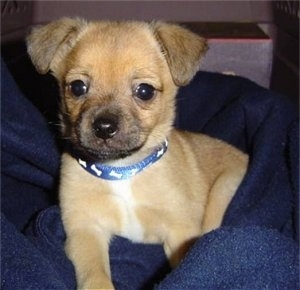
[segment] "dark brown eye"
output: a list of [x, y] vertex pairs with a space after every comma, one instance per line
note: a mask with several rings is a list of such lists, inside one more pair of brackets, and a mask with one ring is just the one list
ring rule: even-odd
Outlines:
[[142, 83], [137, 86], [134, 92], [134, 95], [138, 98], [144, 101], [147, 101], [151, 99], [155, 96], [155, 88], [151, 85], [144, 83]]
[[88, 91], [88, 86], [81, 80], [75, 80], [70, 83], [69, 88], [71, 92], [74, 96], [79, 97], [86, 94]]

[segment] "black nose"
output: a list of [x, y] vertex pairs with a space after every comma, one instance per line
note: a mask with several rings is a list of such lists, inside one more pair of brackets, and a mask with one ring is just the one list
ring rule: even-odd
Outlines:
[[94, 122], [92, 126], [93, 126], [94, 133], [96, 137], [100, 138], [105, 140], [113, 137], [118, 131], [118, 123], [116, 119], [111, 117], [98, 117]]

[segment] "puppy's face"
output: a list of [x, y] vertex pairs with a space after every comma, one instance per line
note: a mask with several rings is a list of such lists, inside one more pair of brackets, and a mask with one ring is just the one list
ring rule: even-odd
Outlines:
[[176, 87], [173, 81], [166, 61], [162, 54], [156, 41], [152, 39], [140, 28], [115, 25], [103, 28], [96, 25], [91, 27], [74, 47], [66, 59], [66, 64], [61, 80], [63, 110], [62, 114], [65, 126], [64, 135], [70, 139], [75, 148], [88, 157], [95, 159], [106, 160], [122, 158], [142, 148], [155, 146], [164, 139], [172, 125], [174, 110], [174, 96], [176, 92]]
[[[122, 158], [141, 150], [147, 151], [160, 144], [168, 134], [173, 122], [175, 109], [174, 102], [178, 86], [186, 83], [193, 75], [180, 76], [178, 70], [182, 70], [182, 75], [186, 74], [184, 66], [179, 64], [175, 57], [183, 58], [172, 52], [179, 49], [171, 41], [176, 42], [178, 46], [186, 46], [185, 37], [191, 45], [198, 45], [197, 52], [189, 61], [189, 66], [197, 66], [199, 57], [205, 48], [205, 43], [201, 38], [181, 28], [177, 32], [178, 27], [170, 25], [169, 30], [162, 24], [151, 25], [144, 23], [130, 22], [120, 23], [102, 22], [86, 24], [74, 22], [65, 33], [64, 39], [57, 44], [57, 48], [50, 59], [48, 67], [59, 81], [62, 97], [62, 106], [61, 113], [64, 137], [71, 142], [74, 149], [86, 158], [101, 161], [107, 161]], [[37, 29], [29, 39], [29, 51], [35, 64], [42, 60], [34, 61], [37, 53], [34, 48], [34, 42], [45, 37], [45, 32], [42, 37], [41, 27], [39, 34]], [[59, 24], [66, 26], [66, 21]], [[48, 27], [53, 33], [53, 27]]]

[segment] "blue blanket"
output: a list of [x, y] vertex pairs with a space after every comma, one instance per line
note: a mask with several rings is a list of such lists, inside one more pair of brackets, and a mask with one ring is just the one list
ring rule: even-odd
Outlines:
[[[236, 146], [250, 155], [250, 162], [247, 174], [225, 215], [222, 227], [199, 238], [180, 265], [176, 269], [170, 270], [161, 245], [137, 245], [121, 237], [114, 237], [110, 247], [112, 277], [117, 289], [299, 289], [299, 158], [298, 153], [299, 143], [297, 110], [283, 97], [263, 88], [243, 78], [212, 73], [198, 72], [191, 84], [179, 90], [176, 127], [207, 134], [224, 140]], [[65, 237], [56, 200], [56, 190], [59, 168], [59, 151], [52, 133], [49, 129], [43, 116], [22, 94], [15, 84], [6, 67], [2, 63], [1, 72], [2, 164], [1, 236], [2, 240], [1, 273], [1, 289], [75, 289], [75, 278], [73, 266], [64, 254], [63, 243]]]

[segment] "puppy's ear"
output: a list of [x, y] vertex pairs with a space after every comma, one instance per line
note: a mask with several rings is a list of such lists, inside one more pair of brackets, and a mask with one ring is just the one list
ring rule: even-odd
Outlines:
[[70, 18], [62, 18], [62, 19], [52, 22], [46, 25], [34, 28], [27, 38], [27, 49], [33, 63], [38, 71], [43, 74], [47, 73], [50, 69], [54, 74], [58, 64], [62, 60], [75, 44], [81, 31], [85, 28], [87, 24], [84, 20], [77, 18], [72, 19]]
[[155, 36], [161, 47], [164, 55], [165, 55], [175, 84], [179, 86], [186, 85], [193, 77], [199, 68], [200, 60], [208, 48], [206, 40], [194, 33], [180, 26], [173, 24], [169, 24], [161, 22], [153, 23], [154, 32]]

